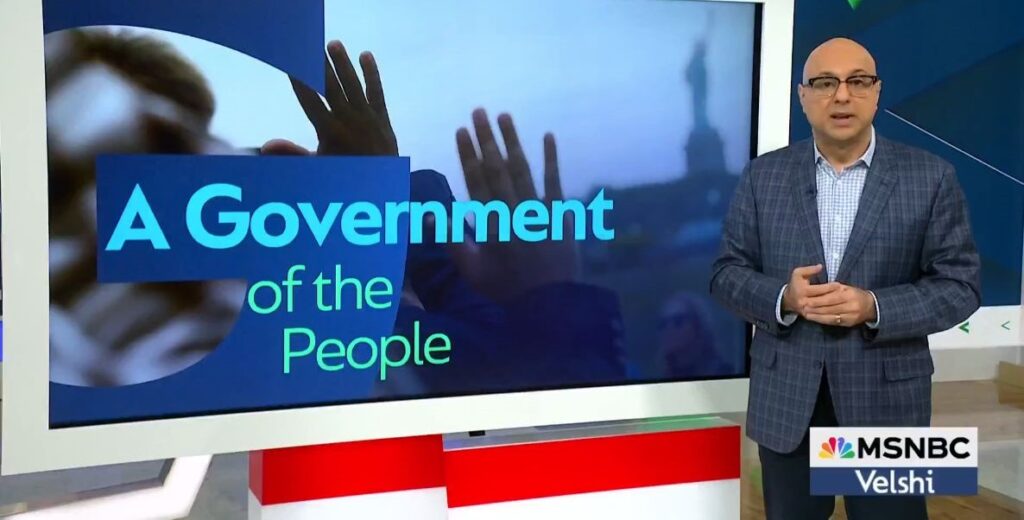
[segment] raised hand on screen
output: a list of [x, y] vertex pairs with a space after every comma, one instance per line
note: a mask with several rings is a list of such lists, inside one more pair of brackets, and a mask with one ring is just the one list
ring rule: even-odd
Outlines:
[[[333, 41], [328, 44], [325, 62], [326, 92], [326, 104], [314, 90], [294, 79], [291, 80], [297, 99], [316, 132], [319, 143], [317, 153], [323, 155], [398, 155], [397, 140], [390, 122], [379, 72], [375, 59], [371, 53], [365, 52], [360, 55], [359, 60], [366, 83], [365, 91], [345, 48], [341, 42]], [[285, 140], [276, 139], [265, 144], [262, 149], [265, 154], [306, 154], [311, 153], [300, 146]]]
[[[482, 243], [476, 243], [471, 233], [467, 233], [465, 242], [451, 245], [450, 250], [461, 272], [478, 290], [499, 301], [508, 299], [545, 284], [575, 280], [579, 273], [579, 254], [575, 243], [573, 222], [571, 216], [564, 221], [564, 240], [527, 243], [514, 238], [509, 242], [499, 242], [494, 235]], [[512, 211], [519, 202], [538, 198], [531, 172], [511, 117], [504, 113], [497, 118], [508, 156], [502, 156], [486, 112], [478, 108], [472, 116], [478, 149], [469, 130], [461, 127], [456, 134], [457, 146], [470, 199], [485, 202], [499, 200], [505, 202]], [[544, 138], [544, 200], [550, 209], [551, 201], [563, 198], [554, 136], [548, 133]], [[489, 224], [487, 233], [495, 235], [498, 227]]]

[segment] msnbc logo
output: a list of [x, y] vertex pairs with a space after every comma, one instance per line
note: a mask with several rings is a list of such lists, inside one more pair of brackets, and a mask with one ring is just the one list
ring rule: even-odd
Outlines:
[[824, 459], [831, 459], [835, 458], [850, 459], [856, 456], [853, 450], [853, 444], [845, 441], [844, 437], [829, 437], [828, 441], [821, 444], [821, 450], [819, 453], [819, 458]]
[[977, 462], [977, 428], [820, 428], [811, 428], [809, 441], [811, 495], [976, 495], [978, 479]]

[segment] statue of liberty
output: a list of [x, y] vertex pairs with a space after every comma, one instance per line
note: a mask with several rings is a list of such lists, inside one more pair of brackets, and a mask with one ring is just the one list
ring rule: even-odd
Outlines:
[[693, 128], [684, 147], [686, 158], [688, 176], [726, 175], [724, 153], [724, 145], [718, 132], [711, 125], [708, 114], [708, 85], [709, 81], [707, 65], [708, 41], [713, 23], [713, 17], [709, 14], [705, 35], [698, 40], [694, 47], [692, 56], [684, 71], [684, 78], [692, 93]]
[[690, 86], [692, 94], [692, 103], [694, 115], [694, 128], [709, 128], [709, 123], [707, 115], [707, 107], [708, 85], [706, 61], [707, 46], [706, 41], [702, 39], [695, 46], [693, 55], [685, 71], [685, 80]]

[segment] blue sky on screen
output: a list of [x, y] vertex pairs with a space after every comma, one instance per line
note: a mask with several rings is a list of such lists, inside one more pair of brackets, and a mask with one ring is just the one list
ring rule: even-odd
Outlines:
[[[728, 168], [738, 173], [749, 156], [754, 7], [750, 4], [661, 0], [521, 0], [516, 2], [443, 0], [327, 0], [326, 36], [343, 40], [352, 54], [371, 49], [380, 65], [390, 112], [402, 154], [411, 156], [413, 168], [433, 168], [447, 175], [457, 198], [466, 196], [453, 136], [458, 127], [470, 125], [470, 112], [484, 106], [493, 117], [505, 110], [513, 115], [539, 186], [543, 133], [553, 131], [558, 141], [563, 182], [567, 196], [584, 196], [597, 185], [621, 186], [666, 180], [685, 174], [684, 141], [692, 127], [691, 93], [683, 72], [697, 41], [708, 35], [709, 118], [723, 137]], [[284, 74], [239, 53], [189, 37], [147, 30], [168, 40], [198, 65], [210, 82], [218, 104], [211, 131], [236, 146], [256, 146], [277, 136], [315, 148], [315, 135], [298, 106]]]

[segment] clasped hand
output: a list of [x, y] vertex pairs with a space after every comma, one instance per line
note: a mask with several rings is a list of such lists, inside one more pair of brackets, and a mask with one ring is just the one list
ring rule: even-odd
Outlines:
[[783, 313], [796, 313], [805, 319], [825, 325], [852, 327], [877, 320], [876, 308], [873, 295], [865, 290], [836, 282], [821, 284], [811, 284], [810, 280], [824, 269], [819, 265], [794, 268], [782, 302]]

